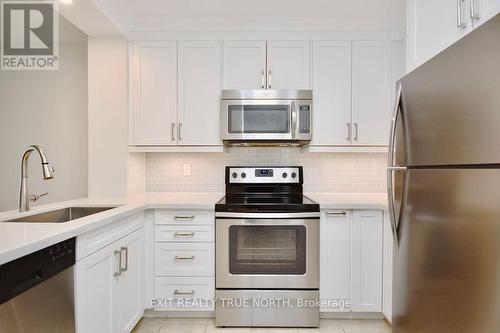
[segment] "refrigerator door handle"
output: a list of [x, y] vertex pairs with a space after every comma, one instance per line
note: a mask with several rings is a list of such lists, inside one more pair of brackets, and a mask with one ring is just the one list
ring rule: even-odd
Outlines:
[[399, 246], [398, 233], [399, 221], [399, 217], [400, 216], [396, 217], [393, 186], [393, 172], [398, 171], [402, 172], [406, 172], [407, 167], [394, 165], [394, 154], [396, 134], [397, 124], [398, 118], [400, 114], [401, 108], [402, 86], [399, 81], [397, 88], [395, 107], [393, 113], [391, 124], [390, 136], [389, 143], [388, 162], [387, 173], [387, 187], [389, 210], [389, 214], [391, 222], [393, 237], [395, 244], [397, 250]]

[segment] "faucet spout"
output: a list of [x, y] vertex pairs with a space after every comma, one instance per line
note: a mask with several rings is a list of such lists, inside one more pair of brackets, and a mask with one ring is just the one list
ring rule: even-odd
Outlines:
[[38, 145], [30, 145], [24, 152], [22, 157], [21, 168], [21, 181], [19, 203], [19, 212], [29, 211], [30, 207], [30, 200], [29, 196], [27, 178], [28, 180], [28, 160], [32, 153], [36, 151], [40, 157], [42, 169], [43, 179], [47, 180], [53, 178], [53, 174], [54, 170], [50, 165], [45, 154], [44, 150]]

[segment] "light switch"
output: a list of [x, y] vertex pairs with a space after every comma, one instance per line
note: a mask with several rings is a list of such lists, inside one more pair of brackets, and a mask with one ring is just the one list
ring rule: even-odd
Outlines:
[[183, 167], [183, 176], [190, 176], [191, 174], [191, 165], [189, 164], [184, 164]]

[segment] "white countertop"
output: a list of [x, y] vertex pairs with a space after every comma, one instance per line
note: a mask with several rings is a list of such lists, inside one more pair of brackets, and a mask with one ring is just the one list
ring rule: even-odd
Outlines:
[[[214, 204], [223, 197], [223, 193], [150, 193], [124, 198], [104, 198], [92, 197], [34, 207], [30, 212], [20, 213], [16, 211], [11, 211], [0, 213], [0, 221], [3, 221], [20, 217], [67, 207], [86, 206], [120, 206], [114, 209], [64, 223], [34, 223], [0, 222], [0, 265], [72, 237], [78, 236], [95, 229], [148, 209], [195, 210], [203, 210], [214, 209]], [[322, 209], [387, 209], [387, 194], [337, 193], [308, 193], [307, 196], [319, 203]]]
[[388, 199], [387, 194], [383, 193], [305, 193], [309, 198], [319, 203], [321, 209], [369, 209], [388, 210]]
[[20, 217], [67, 207], [86, 206], [120, 206], [118, 208], [64, 223], [34, 223], [0, 222], [0, 265], [72, 237], [78, 236], [97, 228], [114, 222], [147, 209], [198, 210], [213, 209], [216, 202], [222, 198], [223, 193], [180, 193], [156, 194], [141, 195], [131, 196], [127, 198], [86, 198], [35, 207], [29, 212], [22, 213], [11, 211], [0, 213], [0, 221], [3, 221]]

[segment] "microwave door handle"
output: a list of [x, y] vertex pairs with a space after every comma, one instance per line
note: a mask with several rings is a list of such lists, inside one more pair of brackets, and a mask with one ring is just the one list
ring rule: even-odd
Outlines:
[[297, 137], [298, 133], [298, 119], [296, 110], [297, 110], [295, 101], [292, 101], [290, 105], [291, 119], [291, 129], [292, 139], [294, 139]]

